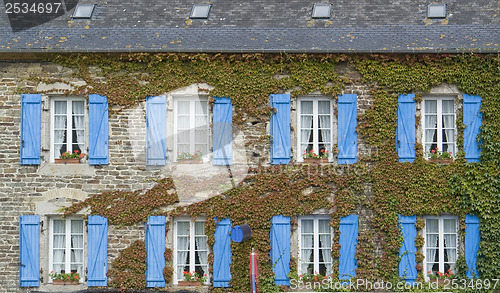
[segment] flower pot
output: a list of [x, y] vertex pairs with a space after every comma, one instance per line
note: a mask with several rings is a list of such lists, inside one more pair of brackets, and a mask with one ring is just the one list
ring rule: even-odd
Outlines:
[[180, 164], [202, 164], [203, 162], [203, 160], [193, 159], [178, 159], [177, 163]]
[[328, 158], [305, 158], [303, 159], [304, 163], [308, 163], [319, 164], [328, 163]]
[[202, 284], [202, 282], [198, 281], [178, 281], [178, 286], [188, 287], [192, 287], [201, 286]]
[[57, 280], [53, 280], [52, 283], [54, 285], [79, 285], [79, 282], [77, 281], [73, 281]]
[[446, 159], [429, 159], [429, 161], [439, 164], [449, 164], [454, 162], [453, 158], [448, 158]]
[[56, 158], [55, 161], [56, 164], [78, 164], [80, 163], [80, 159], [78, 158], [74, 158], [66, 159]]
[[444, 285], [445, 284], [445, 280], [447, 279], [430, 279], [429, 282], [433, 283], [437, 283], [436, 282], [440, 285]]

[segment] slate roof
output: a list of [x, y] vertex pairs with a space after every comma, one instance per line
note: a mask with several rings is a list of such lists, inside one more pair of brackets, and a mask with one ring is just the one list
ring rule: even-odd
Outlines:
[[[286, 1], [268, 0], [245, 1], [239, 0], [223, 0], [188, 2], [180, 0], [139, 0], [127, 2], [122, 0], [65, 0], [66, 11], [61, 10], [58, 15], [20, 16], [5, 13], [5, 5], [0, 5], [0, 52], [203, 52], [250, 52], [327, 53], [382, 53], [386, 52], [405, 53], [451, 53], [464, 52], [495, 53], [500, 52], [500, 3], [496, 0], [481, 0], [473, 2], [462, 0], [451, 0], [447, 5], [447, 19], [426, 19], [427, 6], [432, 1], [410, 0], [385, 1], [381, 0], [351, 0], [329, 1], [293, 0]], [[71, 16], [77, 2], [97, 5], [91, 20], [73, 20]], [[212, 6], [208, 20], [188, 19], [193, 3], [210, 3]], [[325, 20], [311, 19], [313, 3], [331, 3], [333, 16]], [[4, 3], [25, 0], [5, 0]]]

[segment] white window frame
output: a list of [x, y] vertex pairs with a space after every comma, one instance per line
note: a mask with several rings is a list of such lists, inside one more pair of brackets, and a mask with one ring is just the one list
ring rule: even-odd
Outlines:
[[[437, 107], [436, 111], [437, 119], [437, 130], [436, 128], [437, 136], [437, 146], [440, 151], [443, 151], [443, 139], [442, 135], [443, 129], [443, 123], [442, 119], [443, 115], [442, 108], [442, 102], [445, 100], [452, 101], [454, 106], [454, 123], [453, 127], [454, 133], [452, 151], [453, 149], [453, 157], [455, 157], [457, 152], [457, 138], [456, 115], [457, 109], [455, 105], [455, 96], [447, 96], [437, 97], [429, 96], [422, 99], [422, 105], [421, 109], [422, 115], [421, 114], [422, 137], [422, 144], [424, 151], [424, 156], [428, 159], [428, 155], [425, 147], [427, 143], [426, 139], [426, 135], [425, 118], [426, 118], [425, 105], [426, 101], [434, 100], [437, 101]], [[448, 146], [452, 143], [447, 142]], [[446, 129], [451, 129], [450, 127]]]
[[200, 103], [205, 102], [207, 105], [207, 112], [206, 116], [207, 122], [206, 127], [207, 135], [207, 139], [206, 143], [207, 147], [207, 153], [203, 153], [203, 161], [205, 162], [209, 161], [210, 143], [210, 134], [211, 136], [210, 127], [210, 106], [208, 102], [208, 97], [201, 96], [203, 97], [174, 97], [173, 101], [174, 105], [174, 161], [177, 162], [178, 144], [177, 140], [178, 128], [177, 122], [178, 108], [178, 102], [190, 102], [190, 153], [193, 154], [197, 151], [195, 147], [195, 120], [196, 116], [195, 111], [195, 107], [196, 103]]
[[[86, 260], [86, 238], [85, 221], [80, 218], [64, 218], [66, 219], [58, 218], [50, 218], [49, 239], [49, 272], [55, 271], [54, 270], [53, 252], [54, 246], [54, 220], [61, 220], [65, 222], [65, 273], [71, 272], [71, 221], [75, 220], [82, 222], [83, 233], [83, 248], [76, 248], [82, 250], [83, 259], [81, 263], [82, 267], [82, 271], [79, 275], [79, 281], [81, 284], [85, 280]], [[52, 278], [51, 280], [49, 276], [49, 283], [52, 283]]]
[[[183, 280], [183, 276], [177, 276], [177, 264], [178, 266], [177, 254], [178, 250], [177, 245], [177, 222], [189, 222], [189, 242], [190, 240], [189, 248], [189, 257], [190, 261], [195, 259], [195, 223], [201, 223], [205, 224], [207, 218], [201, 217], [197, 217], [195, 221], [189, 217], [179, 217], [174, 220], [174, 234], [173, 241], [174, 245], [173, 256], [173, 275], [174, 273], [173, 283], [175, 286], [178, 282]], [[198, 266], [206, 266], [207, 281], [203, 284], [210, 284], [209, 264], [207, 260], [207, 264], [201, 264]], [[195, 271], [196, 264], [194, 261], [189, 263], [189, 271], [191, 272]], [[208, 244], [207, 245], [207, 259], [210, 251]], [[208, 236], [204, 235], [207, 242], [208, 240]]]
[[[319, 246], [319, 232], [318, 234], [319, 226], [319, 220], [326, 220], [330, 221], [331, 217], [327, 215], [310, 215], [306, 216], [302, 216], [298, 217], [298, 234], [298, 268], [297, 270], [299, 274], [305, 274], [308, 272], [302, 272], [302, 233], [301, 229], [303, 220], [313, 220], [313, 232], [314, 236], [313, 241], [313, 263], [314, 261], [313, 267], [314, 267], [313, 271], [319, 273], [320, 269], [319, 268], [319, 255], [320, 251]], [[333, 243], [333, 230], [330, 224], [329, 226], [331, 239], [331, 243]], [[333, 268], [328, 272], [326, 272], [327, 275], [332, 274]], [[332, 267], [333, 265], [333, 258], [332, 260]], [[331, 252], [331, 246], [330, 248], [330, 254]]]
[[72, 104], [74, 101], [79, 102], [83, 102], [84, 104], [84, 146], [82, 152], [86, 153], [87, 147], [87, 119], [88, 121], [87, 103], [85, 99], [76, 97], [72, 97], [68, 98], [51, 98], [50, 101], [51, 105], [50, 109], [50, 162], [54, 162], [55, 156], [54, 157], [55, 148], [54, 144], [55, 126], [55, 101], [62, 101], [66, 102], [66, 128], [67, 136], [66, 147], [66, 151], [72, 150], [73, 131], [72, 122]]
[[[459, 242], [459, 237], [458, 232], [459, 226], [458, 217], [450, 215], [444, 215], [442, 216], [425, 216], [424, 219], [427, 225], [427, 220], [432, 219], [438, 220], [438, 234], [439, 232], [438, 240], [439, 248], [438, 246], [439, 260], [439, 272], [445, 273], [444, 264], [445, 266], [444, 257], [444, 228], [443, 224], [445, 219], [450, 219], [456, 221], [456, 230], [455, 234], [456, 244], [455, 242], [456, 259], [458, 258]], [[422, 232], [423, 232], [424, 242], [423, 250], [424, 258], [423, 262], [424, 274], [426, 280], [428, 280], [427, 267], [428, 262], [427, 257], [427, 250], [429, 245], [427, 242], [427, 230], [425, 226]], [[455, 272], [455, 264], [450, 264], [451, 269], [454, 274]]]
[[297, 158], [297, 162], [303, 162], [303, 151], [301, 148], [301, 135], [302, 131], [301, 122], [301, 102], [306, 101], [313, 101], [313, 150], [319, 153], [318, 123], [318, 101], [326, 101], [330, 103], [330, 144], [331, 148], [327, 151], [329, 151], [328, 161], [331, 162], [333, 161], [332, 150], [334, 143], [334, 131], [333, 127], [334, 121], [333, 104], [333, 100], [326, 97], [317, 96], [315, 97], [301, 97], [297, 99]]

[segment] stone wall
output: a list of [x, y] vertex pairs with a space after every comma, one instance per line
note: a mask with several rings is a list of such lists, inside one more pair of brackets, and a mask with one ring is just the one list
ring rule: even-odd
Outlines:
[[[109, 165], [91, 166], [86, 163], [74, 165], [60, 165], [52, 163], [50, 157], [50, 98], [61, 95], [66, 89], [85, 83], [72, 77], [72, 70], [50, 63], [30, 62], [20, 63], [2, 62], [0, 66], [0, 249], [0, 292], [29, 292], [19, 288], [19, 215], [39, 214], [44, 225], [42, 229], [47, 229], [49, 219], [60, 216], [60, 208], [82, 200], [95, 193], [116, 190], [144, 190], [154, 186], [154, 180], [170, 176], [180, 180], [187, 174], [206, 179], [215, 178], [219, 180], [212, 186], [205, 186], [203, 191], [189, 189], [190, 182], [178, 181], [177, 190], [180, 201], [177, 206], [202, 200], [226, 190], [243, 179], [249, 167], [255, 167], [260, 164], [269, 164], [269, 142], [259, 142], [260, 137], [269, 133], [269, 122], [263, 122], [253, 117], [248, 118], [246, 124], [233, 127], [233, 147], [235, 164], [231, 167], [235, 175], [231, 181], [226, 167], [213, 166], [208, 162], [202, 165], [177, 165], [171, 161], [171, 143], [167, 143], [167, 166], [146, 166], [145, 161], [145, 102], [127, 109], [111, 108], [109, 119]], [[20, 165], [20, 126], [21, 94], [15, 92], [18, 85], [45, 92], [42, 96], [42, 163], [38, 166]], [[137, 239], [144, 239], [144, 226], [142, 222], [130, 227], [110, 227], [108, 240], [109, 244], [109, 266], [122, 250]], [[47, 230], [41, 232], [41, 264], [43, 281], [38, 289], [44, 291], [69, 290], [47, 284], [48, 279], [48, 248], [49, 234]], [[360, 82], [346, 85], [344, 92], [358, 94], [358, 118], [372, 103], [368, 86]], [[198, 87], [194, 85], [167, 94], [167, 116], [171, 109], [172, 96], [180, 95], [198, 95]], [[27, 79], [34, 75], [63, 80], [69, 83], [35, 84]], [[360, 231], [370, 228], [371, 212], [360, 207]], [[372, 151], [358, 135], [358, 155], [367, 155]], [[340, 68], [340, 74], [351, 77], [356, 73], [346, 66]], [[292, 153], [296, 152], [296, 133], [292, 132]], [[296, 128], [296, 113], [292, 112], [292, 127]], [[71, 290], [86, 288], [83, 284]], [[82, 211], [76, 216], [83, 216], [87, 211]], [[168, 245], [172, 246], [172, 241], [167, 241]], [[332, 98], [334, 106], [336, 100]]]

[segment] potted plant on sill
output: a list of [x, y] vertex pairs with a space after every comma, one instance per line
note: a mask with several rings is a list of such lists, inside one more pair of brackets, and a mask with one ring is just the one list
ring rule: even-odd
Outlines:
[[321, 149], [319, 154], [316, 154], [314, 150], [312, 150], [308, 152], [304, 151], [303, 155], [302, 155], [304, 163], [328, 163], [329, 151], [324, 149]]
[[55, 285], [78, 285], [79, 283], [80, 277], [78, 273], [77, 272], [67, 273], [59, 273], [52, 271], [48, 274], [52, 280], [52, 284]]
[[69, 151], [63, 153], [60, 157], [55, 159], [55, 163], [58, 164], [79, 164], [81, 159], [82, 159], [87, 155], [84, 153], [79, 153], [78, 149], [73, 152]]
[[202, 164], [203, 162], [203, 154], [199, 150], [192, 154], [186, 152], [178, 153], [177, 154], [177, 162], [180, 164]]
[[431, 150], [430, 153], [427, 154], [428, 160], [439, 164], [445, 164], [452, 163], [453, 161], [453, 159], [452, 152], [444, 152], [440, 151], [436, 146], [436, 149]]
[[193, 271], [193, 272], [184, 271], [183, 274], [184, 280], [182, 281], [178, 281], [178, 286], [200, 286], [207, 281], [207, 277], [205, 273], [201, 277], [198, 272]]
[[437, 283], [441, 285], [445, 284], [445, 280], [448, 279], [452, 279], [454, 278], [453, 274], [449, 268], [448, 271], [445, 273], [438, 271], [435, 273], [431, 272], [433, 271], [429, 271], [428, 270], [427, 275], [429, 279], [429, 282], [436, 283]]

